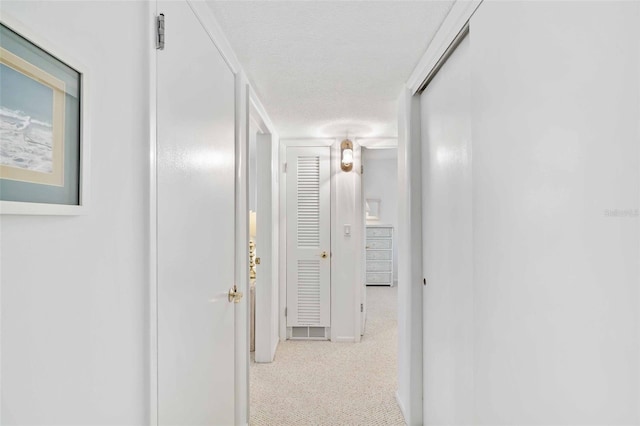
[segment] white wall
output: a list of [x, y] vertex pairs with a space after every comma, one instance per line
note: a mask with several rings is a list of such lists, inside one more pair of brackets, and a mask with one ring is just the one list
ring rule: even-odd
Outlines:
[[[359, 306], [361, 297], [362, 277], [361, 266], [363, 249], [361, 233], [363, 218], [361, 200], [360, 147], [354, 142], [354, 165], [352, 171], [346, 172], [341, 169], [341, 159], [340, 140], [336, 140], [332, 148], [332, 221], [331, 242], [332, 246], [331, 261], [331, 340], [339, 342], [347, 342], [360, 341], [361, 334], [360, 329], [361, 319]], [[344, 228], [346, 224], [351, 225], [351, 235], [345, 235]]]
[[581, 423], [624, 424], [637, 423], [639, 349], [638, 244], [640, 218], [606, 217], [606, 209], [640, 208], [638, 193], [640, 177], [638, 118], [639, 29], [639, 3], [572, 3], [483, 4], [471, 22], [473, 147], [474, 207], [474, 287], [485, 290], [477, 296], [479, 320], [476, 324], [477, 389], [484, 390], [476, 395], [477, 419], [482, 422]]
[[[452, 169], [460, 181], [470, 174], [472, 191], [464, 201], [472, 204], [472, 261], [473, 369], [465, 377], [474, 383], [472, 413], [475, 424], [640, 424], [640, 218], [633, 212], [640, 207], [640, 59], [640, 4], [636, 2], [484, 2], [471, 20], [469, 46], [471, 142], [471, 163]], [[421, 113], [444, 120], [463, 120], [450, 111], [426, 110]], [[451, 349], [446, 341], [436, 341], [434, 333], [425, 336], [425, 347], [438, 344], [444, 354]], [[426, 169], [425, 183], [446, 176], [442, 170]], [[428, 285], [448, 286], [455, 277], [449, 274]], [[424, 383], [434, 389], [446, 389], [450, 383], [443, 380]], [[614, 209], [633, 211], [629, 216], [612, 216]], [[440, 224], [444, 230], [455, 225], [455, 217]], [[451, 407], [425, 406], [427, 420], [430, 410], [445, 410]], [[457, 251], [463, 250], [467, 240], [458, 240]], [[455, 196], [466, 196], [462, 186]], [[444, 315], [431, 321], [448, 321]], [[426, 204], [426, 216], [434, 213]], [[463, 319], [459, 311], [454, 320]]]
[[3, 2], [0, 6], [2, 14], [9, 13], [42, 37], [59, 46], [89, 67], [91, 91], [87, 99], [91, 121], [92, 168], [90, 213], [83, 216], [1, 216], [2, 346], [2, 424], [145, 424], [148, 410], [148, 334], [147, 330], [148, 288], [146, 249], [148, 212], [147, 207], [148, 155], [148, 34], [151, 14], [145, 2]]
[[[394, 228], [394, 232], [397, 232], [398, 202], [398, 175], [397, 152], [397, 148], [381, 149], [369, 149], [363, 148], [363, 163], [365, 167], [365, 172], [362, 177], [365, 199], [381, 199], [379, 220], [369, 220], [368, 223], [373, 224], [391, 224]], [[394, 244], [394, 249], [393, 268], [394, 272], [393, 277], [394, 282], [397, 283], [398, 272], [397, 261], [398, 257], [397, 244]]]

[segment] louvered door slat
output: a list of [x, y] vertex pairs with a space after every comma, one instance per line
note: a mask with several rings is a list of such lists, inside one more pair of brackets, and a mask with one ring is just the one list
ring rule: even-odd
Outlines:
[[299, 326], [328, 327], [330, 323], [329, 312], [330, 258], [320, 258], [321, 251], [330, 251], [329, 194], [329, 147], [296, 147], [287, 149], [287, 208], [287, 326]]

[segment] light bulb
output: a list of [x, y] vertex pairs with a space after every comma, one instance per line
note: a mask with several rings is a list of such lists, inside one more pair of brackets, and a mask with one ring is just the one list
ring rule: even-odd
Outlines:
[[342, 164], [349, 165], [353, 163], [353, 150], [351, 149], [344, 149], [343, 152]]

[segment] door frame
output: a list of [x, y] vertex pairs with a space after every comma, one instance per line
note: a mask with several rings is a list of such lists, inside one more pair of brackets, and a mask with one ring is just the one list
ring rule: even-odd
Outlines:
[[[272, 225], [271, 232], [272, 244], [270, 257], [272, 261], [271, 268], [271, 281], [272, 289], [279, 288], [279, 245], [278, 241], [279, 233], [279, 173], [277, 172], [279, 163], [278, 134], [265, 109], [252, 87], [248, 85], [249, 120], [247, 123], [247, 135], [246, 140], [249, 141], [251, 136], [250, 121], [254, 122], [262, 134], [271, 136], [271, 174], [274, 179], [272, 179], [269, 189], [272, 207]], [[272, 362], [279, 340], [279, 335], [269, 336], [269, 340], [272, 345], [270, 349], [270, 354], [258, 353], [258, 335], [256, 326], [256, 353], [255, 351], [256, 362]], [[267, 308], [264, 312], [260, 312], [257, 308], [259, 304], [258, 299], [258, 293], [256, 289], [256, 323], [257, 325], [259, 320], [267, 324], [275, 313]], [[256, 144], [261, 143], [256, 139]], [[249, 321], [246, 327], [250, 327]]]
[[[279, 284], [279, 333], [280, 341], [285, 341], [287, 338], [287, 329], [285, 311], [287, 304], [287, 275], [286, 228], [287, 224], [286, 217], [286, 204], [287, 200], [285, 163], [286, 164], [286, 151], [288, 147], [327, 147], [331, 150], [336, 143], [336, 139], [330, 138], [318, 139], [309, 138], [305, 139], [279, 139], [279, 159], [278, 163], [279, 185], [279, 257], [280, 261], [278, 266], [280, 279]], [[332, 198], [335, 192], [333, 187], [334, 183], [334, 162], [331, 161], [330, 169], [331, 183], [331, 189], [330, 202], [333, 207], [334, 204]], [[331, 209], [330, 221], [333, 223], [333, 209]], [[333, 258], [331, 258], [331, 269], [333, 272]], [[330, 298], [333, 302], [333, 293]]]
[[[248, 296], [249, 290], [247, 244], [249, 232], [248, 203], [248, 137], [250, 103], [254, 106], [264, 121], [270, 128], [272, 135], [277, 135], [271, 121], [262, 104], [250, 85], [249, 81], [236, 56], [211, 10], [205, 3], [192, 0], [184, 0], [192, 10], [235, 77], [235, 153], [236, 199], [235, 206], [236, 216], [243, 219], [236, 221], [234, 246], [235, 254], [235, 282], [241, 292]], [[157, 136], [156, 127], [157, 123], [156, 92], [157, 82], [156, 45], [156, 17], [159, 12], [157, 1], [148, 2], [148, 39], [149, 93], [148, 97], [149, 107], [148, 127], [149, 135], [148, 145], [149, 153], [148, 185], [148, 214], [149, 226], [147, 230], [149, 303], [149, 369], [148, 373], [149, 411], [149, 425], [156, 426], [158, 422], [158, 386], [157, 271], [157, 153], [156, 144]], [[248, 425], [249, 413], [249, 320], [248, 297], [245, 297], [235, 308], [235, 350], [236, 362], [234, 366], [235, 378], [235, 425]], [[171, 39], [170, 23], [167, 27], [167, 42]]]

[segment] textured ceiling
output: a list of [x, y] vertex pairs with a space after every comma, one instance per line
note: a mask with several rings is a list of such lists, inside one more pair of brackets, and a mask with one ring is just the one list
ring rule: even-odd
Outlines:
[[397, 137], [397, 101], [400, 91], [451, 7], [453, 1], [226, 1], [210, 0], [208, 2], [256, 91], [265, 106], [281, 137], [338, 137], [347, 134], [358, 137]]

